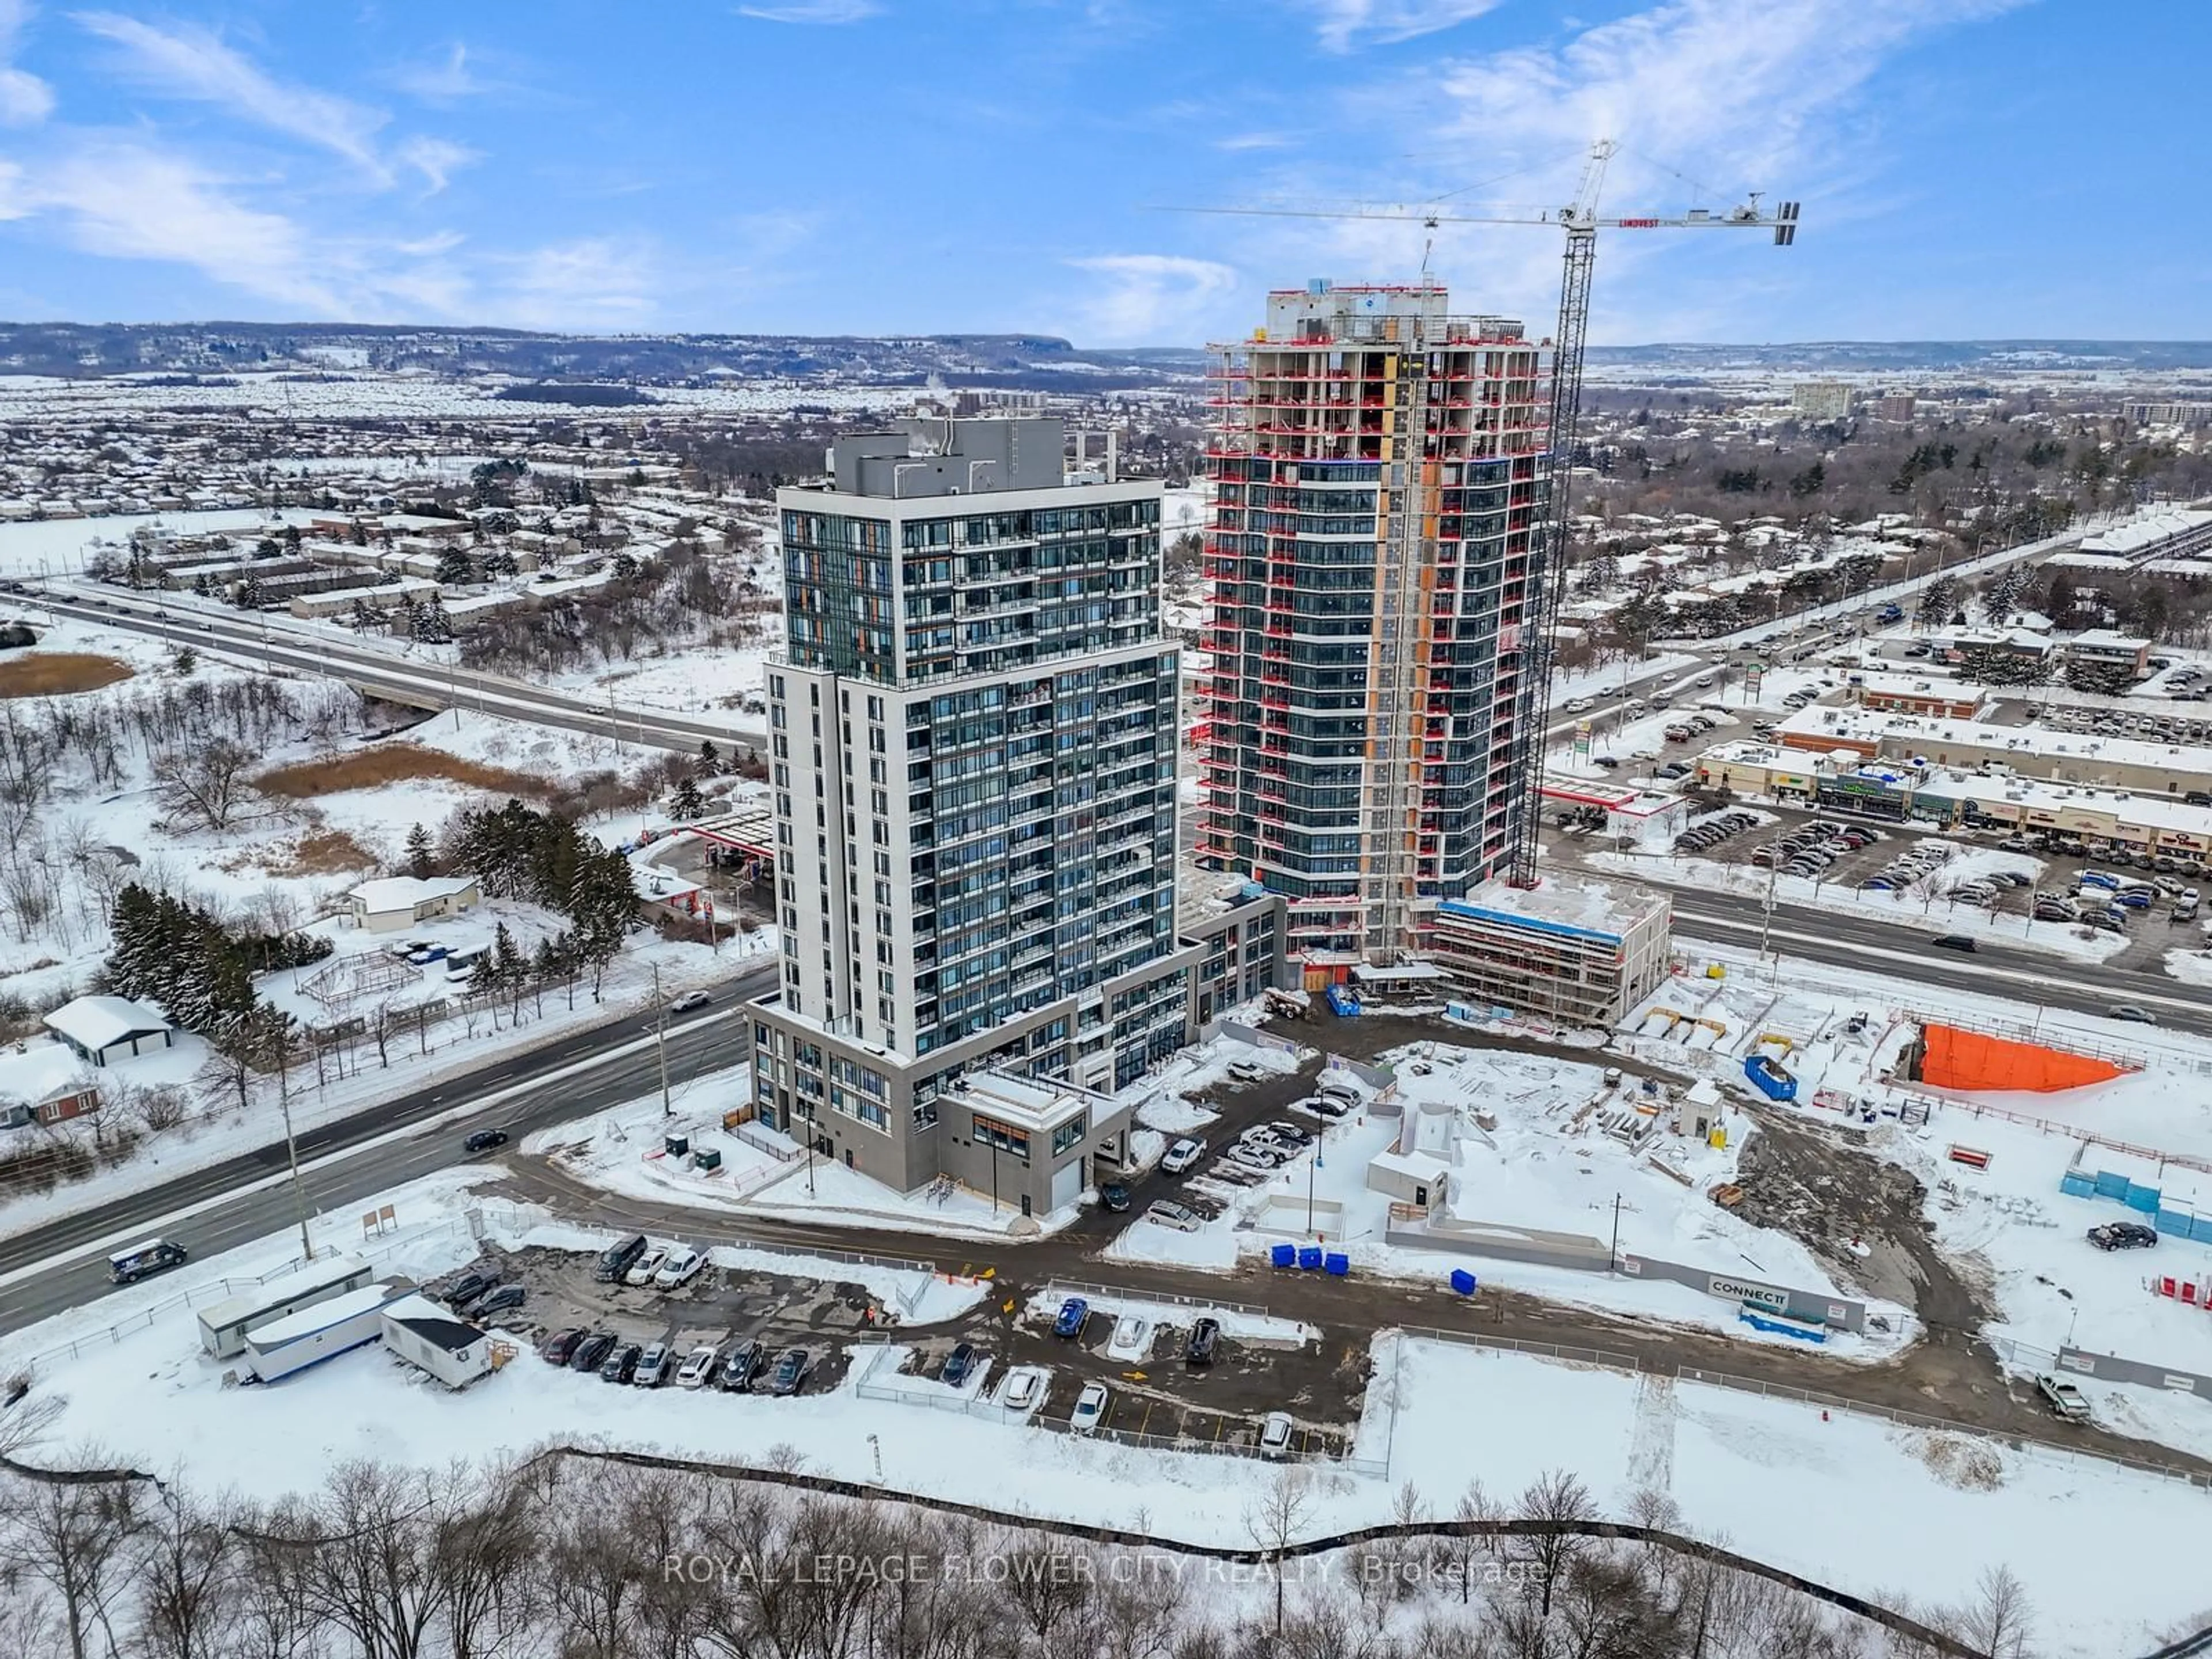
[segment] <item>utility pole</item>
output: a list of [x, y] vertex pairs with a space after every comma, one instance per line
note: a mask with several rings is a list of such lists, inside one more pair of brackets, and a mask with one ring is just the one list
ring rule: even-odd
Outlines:
[[309, 1212], [300, 1169], [289, 1097], [289, 1077], [283, 1031], [277, 1032], [277, 1060], [279, 1071], [280, 1098], [290, 1182], [295, 1195], [304, 1261], [313, 1261], [314, 1254], [308, 1227]]
[[667, 1022], [667, 1009], [661, 995], [659, 963], [654, 963], [653, 969], [654, 998], [658, 1012], [656, 1035], [659, 1075], [665, 1118], [673, 1115], [665, 1042]]
[[1613, 1207], [1612, 1237], [1609, 1249], [1608, 1275], [1617, 1273], [1619, 1261], [1619, 1224], [1621, 1204], [1621, 1195], [1616, 1192]]
[[[1769, 876], [1763, 902], [1760, 941], [1760, 957], [1764, 962], [1769, 956], [1771, 924], [1775, 905], [1778, 865], [1778, 853], [1768, 864]], [[1770, 842], [1771, 849], [1776, 845]]]

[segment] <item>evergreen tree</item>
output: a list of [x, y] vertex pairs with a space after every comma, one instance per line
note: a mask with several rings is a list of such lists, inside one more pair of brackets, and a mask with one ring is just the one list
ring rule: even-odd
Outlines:
[[418, 822], [411, 829], [407, 837], [405, 846], [410, 875], [419, 880], [428, 879], [434, 874], [434, 855], [431, 840], [424, 826]]
[[723, 769], [721, 755], [712, 739], [702, 741], [700, 757], [704, 776], [721, 776]]
[[474, 567], [467, 548], [450, 543], [441, 554], [436, 568], [436, 579], [441, 584], [455, 585], [467, 584], [474, 580]]
[[434, 592], [426, 603], [416, 609], [414, 618], [413, 636], [418, 642], [439, 644], [450, 642], [453, 637], [450, 621], [437, 595]]
[[504, 546], [494, 546], [485, 552], [482, 560], [482, 568], [486, 576], [512, 577], [518, 574], [519, 567], [514, 555], [511, 550]]
[[672, 816], [680, 822], [688, 822], [702, 817], [707, 808], [696, 782], [692, 777], [686, 775], [679, 781], [671, 795], [670, 808]]

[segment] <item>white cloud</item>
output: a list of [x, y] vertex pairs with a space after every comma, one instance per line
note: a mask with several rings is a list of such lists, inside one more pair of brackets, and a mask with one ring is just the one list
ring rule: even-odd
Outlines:
[[497, 258], [493, 295], [487, 299], [488, 313], [516, 326], [547, 329], [613, 329], [640, 325], [654, 314], [656, 280], [652, 254], [637, 243], [605, 238], [585, 238]]
[[428, 103], [448, 103], [483, 94], [492, 84], [482, 79], [468, 66], [468, 50], [465, 43], [454, 42], [443, 59], [404, 68], [392, 79], [401, 89]]
[[111, 141], [87, 144], [44, 167], [19, 172], [8, 195], [15, 216], [52, 215], [67, 241], [88, 252], [112, 258], [167, 261], [185, 264], [222, 283], [319, 315], [340, 315], [349, 307], [344, 295], [327, 277], [337, 264], [328, 249], [283, 216], [252, 210], [229, 198], [217, 181], [181, 159], [136, 143]]
[[119, 48], [125, 69], [143, 82], [168, 95], [213, 103], [277, 132], [330, 149], [359, 166], [382, 184], [392, 183], [392, 173], [377, 151], [374, 137], [388, 118], [384, 112], [311, 88], [280, 82], [210, 33], [189, 27], [167, 30], [112, 12], [76, 13], [80, 25]]
[[1448, 29], [1492, 10], [1501, 0], [1296, 0], [1318, 15], [1317, 35], [1324, 48], [1343, 53], [1362, 43], [1392, 44]]
[[790, 24], [815, 25], [841, 25], [854, 23], [880, 14], [882, 7], [878, 0], [783, 0], [782, 3], [737, 6], [737, 15], [755, 20]]
[[45, 81], [4, 61], [12, 57], [18, 36], [27, 16], [27, 9], [21, 0], [0, 0], [0, 126], [34, 126], [46, 118], [56, 105], [53, 92]]
[[1298, 142], [1293, 136], [1280, 132], [1253, 131], [1230, 136], [1215, 141], [1214, 148], [1229, 152], [1244, 152], [1290, 148]]
[[1103, 345], [1146, 344], [1201, 338], [1211, 307], [1237, 288], [1237, 272], [1228, 265], [1199, 258], [1150, 253], [1100, 256], [1072, 259], [1066, 263], [1105, 278], [1106, 289], [1080, 307], [1076, 343]]
[[445, 190], [452, 173], [483, 158], [479, 151], [435, 137], [418, 136], [403, 143], [395, 153], [400, 163], [422, 174], [428, 194], [436, 194]]

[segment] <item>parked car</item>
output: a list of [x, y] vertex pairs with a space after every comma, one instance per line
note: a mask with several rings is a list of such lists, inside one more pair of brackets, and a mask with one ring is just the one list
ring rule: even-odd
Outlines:
[[620, 1283], [630, 1269], [648, 1249], [648, 1242], [642, 1235], [634, 1235], [609, 1247], [600, 1254], [593, 1277], [599, 1283]]
[[633, 1263], [624, 1274], [623, 1282], [629, 1286], [650, 1285], [670, 1255], [667, 1246], [649, 1246]]
[[597, 1370], [614, 1348], [618, 1340], [612, 1333], [594, 1333], [582, 1338], [575, 1346], [569, 1360], [570, 1367], [576, 1371], [586, 1373]]
[[1263, 1457], [1280, 1458], [1290, 1451], [1295, 1425], [1288, 1413], [1278, 1411], [1267, 1413], [1261, 1425], [1259, 1439], [1259, 1448]]
[[2109, 1011], [2110, 1017], [2117, 1020], [2154, 1024], [2157, 1023], [2156, 1015], [2136, 1004], [2114, 1005]]
[[810, 1355], [805, 1348], [793, 1347], [785, 1351], [777, 1362], [769, 1381], [769, 1393], [775, 1397], [785, 1397], [796, 1394], [803, 1382], [810, 1366]]
[[610, 1383], [628, 1384], [633, 1382], [638, 1365], [644, 1352], [642, 1345], [631, 1341], [617, 1346], [598, 1368], [600, 1380]]
[[634, 1381], [637, 1387], [657, 1388], [668, 1379], [675, 1363], [673, 1352], [665, 1342], [655, 1342], [647, 1348], [636, 1368]]
[[488, 1128], [477, 1131], [468, 1135], [465, 1140], [465, 1153], [474, 1154], [493, 1149], [507, 1144], [510, 1138], [507, 1131], [496, 1128]]
[[1240, 1142], [1225, 1150], [1223, 1156], [1225, 1160], [1260, 1172], [1272, 1172], [1288, 1160], [1280, 1149], [1267, 1142]]
[[471, 1271], [464, 1274], [447, 1289], [443, 1297], [449, 1307], [457, 1307], [472, 1300], [495, 1286], [499, 1280], [496, 1272]]
[[527, 1297], [527, 1288], [520, 1285], [500, 1285], [493, 1287], [473, 1300], [464, 1311], [465, 1316], [474, 1320], [483, 1320], [518, 1309], [524, 1305]]
[[1165, 1200], [1153, 1202], [1146, 1213], [1146, 1219], [1176, 1231], [1189, 1232], [1198, 1231], [1201, 1218], [1188, 1206]]
[[949, 1387], [957, 1389], [964, 1385], [971, 1376], [980, 1356], [978, 1351], [970, 1344], [963, 1342], [955, 1346], [944, 1361], [939, 1371], [939, 1380]]
[[665, 1258], [653, 1276], [653, 1283], [658, 1289], [671, 1290], [679, 1288], [696, 1276], [704, 1267], [706, 1260], [703, 1252], [687, 1247], [674, 1250]]
[[1060, 1339], [1079, 1339], [1087, 1323], [1090, 1305], [1083, 1297], [1069, 1297], [1060, 1305], [1054, 1322], [1054, 1334]]
[[1123, 1314], [1118, 1321], [1106, 1350], [1108, 1358], [1127, 1363], [1138, 1363], [1148, 1358], [1153, 1340], [1154, 1330], [1152, 1320], [1136, 1314]]
[[558, 1366], [568, 1364], [576, 1346], [583, 1340], [586, 1333], [580, 1328], [565, 1328], [557, 1331], [547, 1339], [540, 1350], [542, 1358], [548, 1363]]
[[714, 1345], [702, 1345], [694, 1348], [685, 1359], [675, 1379], [679, 1388], [696, 1389], [703, 1386], [713, 1375], [719, 1356], [719, 1348]]
[[1042, 1396], [1044, 1374], [1036, 1367], [1018, 1367], [1009, 1372], [1000, 1389], [999, 1403], [1005, 1409], [1024, 1412], [1034, 1407]]
[[1218, 1322], [1210, 1316], [1202, 1316], [1194, 1322], [1187, 1341], [1184, 1358], [1188, 1365], [1207, 1366], [1212, 1364], [1220, 1337], [1221, 1328]]
[[704, 990], [693, 990], [677, 998], [669, 1006], [672, 1013], [684, 1013], [708, 1006], [712, 1000], [711, 995]]
[[1226, 1069], [1228, 1078], [1238, 1082], [1250, 1084], [1262, 1079], [1267, 1075], [1266, 1068], [1252, 1061], [1240, 1060], [1230, 1063]]
[[1186, 1173], [1203, 1157], [1207, 1148], [1206, 1140], [1187, 1137], [1177, 1139], [1163, 1157], [1160, 1168], [1167, 1175], [1178, 1176]]
[[2088, 1401], [2074, 1382], [2040, 1373], [2035, 1379], [2036, 1390], [2056, 1416], [2072, 1421], [2087, 1421], [2092, 1414]]
[[1127, 1184], [1119, 1182], [1105, 1182], [1100, 1188], [1100, 1200], [1104, 1208], [1112, 1212], [1126, 1212], [1130, 1207], [1131, 1201]]
[[1110, 1398], [1109, 1391], [1103, 1383], [1093, 1381], [1085, 1384], [1079, 1393], [1070, 1415], [1069, 1425], [1072, 1432], [1088, 1434], [1098, 1427], [1107, 1411]]
[[1356, 1102], [1349, 1101], [1340, 1096], [1324, 1094], [1301, 1103], [1322, 1117], [1335, 1120], [1347, 1115], [1355, 1107]]
[[738, 1392], [748, 1389], [765, 1359], [764, 1349], [759, 1342], [748, 1340], [738, 1343], [725, 1358], [716, 1385], [723, 1391]]
[[2160, 1237], [2154, 1227], [2143, 1224], [2127, 1222], [2112, 1222], [2093, 1226], [2087, 1231], [2087, 1238], [2098, 1249], [2106, 1251], [2156, 1247]]

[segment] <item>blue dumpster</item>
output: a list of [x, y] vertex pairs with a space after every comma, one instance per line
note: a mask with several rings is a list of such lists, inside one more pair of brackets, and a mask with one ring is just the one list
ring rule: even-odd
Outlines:
[[1474, 1294], [1478, 1285], [1477, 1276], [1465, 1269], [1454, 1269], [1449, 1275], [1450, 1288], [1455, 1292], [1464, 1296]]
[[1325, 1260], [1325, 1269], [1328, 1273], [1337, 1276], [1348, 1275], [1349, 1267], [1348, 1255], [1339, 1252], [1331, 1252], [1327, 1255]]
[[1323, 1251], [1317, 1246], [1304, 1246], [1297, 1249], [1297, 1266], [1304, 1270], [1313, 1270], [1320, 1268], [1322, 1264]]
[[1296, 1246], [1289, 1243], [1277, 1243], [1272, 1247], [1271, 1255], [1272, 1265], [1279, 1269], [1296, 1267], [1297, 1252]]

